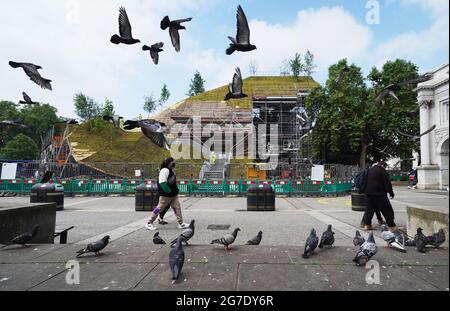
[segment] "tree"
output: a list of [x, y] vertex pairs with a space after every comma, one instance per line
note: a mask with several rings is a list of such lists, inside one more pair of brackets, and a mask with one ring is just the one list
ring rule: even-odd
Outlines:
[[299, 79], [297, 78], [301, 75], [300, 74], [304, 69], [304, 64], [302, 63], [301, 54], [299, 53], [295, 53], [294, 57], [290, 60], [289, 61], [289, 66], [291, 70], [291, 72], [295, 79]]
[[[20, 121], [20, 113], [17, 109], [15, 103], [8, 101], [0, 101], [0, 121], [5, 120]], [[21, 128], [14, 126], [0, 126], [0, 149], [10, 140], [14, 138], [17, 134], [21, 132]]]
[[151, 94], [151, 95], [145, 98], [145, 101], [143, 109], [150, 114], [156, 109], [156, 102], [153, 97], [153, 94]]
[[249, 71], [252, 76], [255, 76], [257, 74], [258, 70], [258, 65], [256, 61], [256, 60], [253, 59], [249, 64]]
[[101, 118], [102, 108], [91, 98], [87, 96], [80, 92], [74, 95], [74, 102], [77, 115], [83, 120], [89, 122], [89, 132], [93, 128], [92, 124], [92, 120], [99, 118]]
[[33, 160], [37, 159], [39, 149], [37, 145], [34, 140], [27, 136], [23, 134], [18, 134], [15, 138], [9, 141], [1, 151], [0, 153], [8, 159], [13, 160]]
[[313, 73], [315, 73], [314, 69], [318, 67], [317, 66], [314, 62], [314, 56], [308, 49], [304, 57], [304, 66], [303, 70], [307, 76], [311, 77]]
[[199, 72], [200, 71], [196, 71], [193, 78], [191, 81], [190, 87], [187, 95], [190, 96], [194, 96], [201, 93], [205, 92], [204, 84], [205, 82]]
[[25, 106], [20, 112], [20, 120], [27, 127], [22, 129], [22, 132], [26, 135], [30, 137], [39, 145], [41, 144], [40, 139], [41, 135], [47, 133], [52, 127], [58, 123], [59, 119], [56, 108], [48, 104], [38, 104], [40, 105]]
[[[378, 93], [384, 86], [417, 77], [417, 67], [412, 63], [402, 60], [385, 63], [382, 71], [374, 70], [369, 74], [368, 78], [372, 83], [372, 87], [368, 87], [359, 67], [353, 65], [349, 66], [345, 59], [329, 67], [329, 76], [325, 86], [313, 90], [306, 100], [306, 108], [317, 120], [314, 136], [313, 148], [316, 155], [325, 152], [326, 161], [347, 164], [359, 163], [360, 167], [365, 167], [366, 161], [375, 162], [395, 157], [410, 157], [412, 150], [418, 150], [417, 145], [405, 136], [400, 135], [399, 131], [409, 134], [417, 135], [419, 128], [419, 119], [418, 112], [411, 112], [417, 107], [416, 100], [416, 94], [412, 91], [413, 86], [403, 88], [397, 93], [400, 103], [389, 98], [384, 105], [376, 104], [373, 100]], [[349, 71], [345, 73], [345, 79], [335, 80], [342, 71], [342, 68], [349, 67]]]
[[158, 102], [160, 107], [161, 110], [162, 108], [162, 106], [166, 103], [170, 96], [171, 95], [168, 89], [166, 84], [164, 84], [161, 90], [160, 98]]
[[104, 105], [102, 107], [102, 114], [104, 115], [111, 116], [115, 115], [114, 106], [112, 101], [107, 98], [106, 97]]

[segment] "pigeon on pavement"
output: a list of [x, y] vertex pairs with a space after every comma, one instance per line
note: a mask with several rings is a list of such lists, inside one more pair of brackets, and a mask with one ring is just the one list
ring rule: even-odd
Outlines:
[[257, 235], [246, 243], [246, 245], [259, 245], [262, 239], [262, 231], [259, 231]]
[[99, 255], [101, 250], [102, 250], [108, 245], [110, 238], [110, 236], [104, 236], [101, 240], [91, 243], [90, 243], [84, 248], [78, 251], [77, 250], [77, 254], [76, 258], [79, 258], [81, 255], [92, 252], [97, 256]]
[[237, 236], [237, 232], [241, 230], [239, 228], [235, 228], [237, 229], [234, 229], [233, 233], [229, 234], [227, 234], [218, 239], [212, 240], [210, 244], [220, 244], [224, 245], [225, 250], [228, 251], [229, 247], [235, 240]]
[[232, 83], [228, 85], [228, 92], [225, 97], [225, 101], [230, 99], [233, 98], [242, 98], [247, 97], [247, 95], [242, 93], [243, 84], [241, 72], [239, 67], [236, 68], [236, 73], [234, 74]]
[[327, 246], [331, 247], [334, 243], [335, 241], [334, 234], [335, 234], [332, 230], [332, 226], [333, 225], [329, 224], [326, 231], [322, 234], [320, 242], [318, 246], [320, 248], [324, 248], [322, 247]]
[[388, 243], [388, 247], [393, 248], [402, 252], [406, 252], [405, 245], [405, 239], [403, 235], [400, 231], [396, 230], [398, 231], [391, 232], [386, 224], [383, 224], [381, 230], [382, 230], [381, 235], [384, 240]]
[[192, 20], [192, 18], [188, 18], [184, 19], [170, 21], [169, 17], [165, 16], [162, 21], [161, 20], [160, 26], [162, 30], [169, 28], [169, 32], [171, 39], [172, 44], [177, 52], [181, 51], [180, 50], [180, 41], [179, 30], [187, 29], [185, 27], [181, 25], [181, 23], [188, 22]]
[[417, 227], [417, 233], [414, 238], [416, 246], [416, 248], [419, 252], [424, 253], [426, 252], [426, 245], [427, 239], [425, 235], [422, 232], [423, 229], [419, 227], [418, 229]]
[[163, 42], [159, 42], [150, 46], [144, 45], [142, 48], [143, 51], [150, 51], [150, 55], [155, 65], [157, 65], [159, 62], [159, 53], [163, 51], [162, 46], [163, 48], [164, 44]]
[[184, 262], [185, 256], [182, 244], [182, 239], [183, 238], [179, 237], [176, 243], [174, 248], [170, 250], [169, 257], [169, 264], [172, 274], [172, 284], [174, 284], [178, 279], [181, 273]]
[[360, 234], [359, 230], [356, 230], [355, 237], [353, 238], [353, 242], [354, 246], [360, 246], [365, 242], [365, 238]]
[[305, 244], [304, 252], [302, 255], [303, 258], [309, 258], [309, 256], [313, 254], [314, 250], [317, 248], [319, 241], [315, 229], [312, 229], [309, 236], [308, 237]]
[[166, 242], [159, 236], [159, 232], [156, 232], [154, 235], [153, 239], [153, 243], [158, 245], [161, 244], [166, 244]]
[[446, 236], [445, 238], [445, 233], [443, 229], [439, 229], [439, 231], [430, 236], [427, 237], [427, 245], [431, 245], [437, 248], [442, 244], [445, 242]]
[[191, 220], [191, 221], [188, 228], [184, 229], [180, 235], [175, 239], [171, 241], [172, 248], [179, 238], [181, 238], [181, 241], [185, 243], [186, 244], [188, 244], [188, 240], [192, 238], [195, 232], [195, 225], [194, 227], [195, 220]]
[[22, 68], [27, 75], [34, 82], [40, 86], [45, 89], [52, 90], [51, 82], [53, 81], [44, 78], [39, 74], [38, 70], [43, 68], [41, 66], [32, 64], [33, 63], [20, 63], [11, 61], [10, 60], [9, 65], [14, 68]]
[[229, 47], [226, 51], [226, 55], [230, 55], [235, 51], [248, 52], [256, 49], [255, 45], [250, 44], [250, 31], [247, 19], [242, 7], [238, 5], [236, 17], [237, 19], [237, 33], [236, 38], [228, 37], [231, 42]]
[[2, 249], [8, 246], [13, 245], [21, 245], [24, 247], [35, 237], [40, 228], [40, 225], [35, 225], [32, 230], [31, 232], [26, 232], [17, 236], [3, 245], [0, 249]]
[[373, 232], [370, 232], [367, 241], [364, 242], [360, 247], [354, 259], [353, 260], [356, 264], [358, 266], [364, 265], [372, 257], [377, 253], [378, 248], [376, 244], [374, 239]]
[[110, 41], [114, 44], [119, 44], [121, 43], [129, 45], [140, 43], [140, 40], [136, 39], [133, 38], [132, 33], [132, 28], [128, 17], [126, 11], [124, 7], [120, 7], [119, 10], [120, 14], [119, 15], [119, 32], [120, 36], [116, 34], [111, 37]]

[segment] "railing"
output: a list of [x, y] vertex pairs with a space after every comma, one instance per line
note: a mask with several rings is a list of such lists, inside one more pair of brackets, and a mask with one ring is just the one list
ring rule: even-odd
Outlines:
[[[181, 194], [192, 195], [245, 195], [250, 186], [267, 184], [272, 186], [277, 195], [298, 196], [335, 196], [347, 194], [352, 188], [352, 180], [329, 180], [323, 181], [301, 180], [292, 179], [286, 180], [262, 180], [204, 179], [200, 180], [188, 179], [178, 179], [177, 184]], [[105, 178], [103, 179], [53, 179], [52, 182], [62, 184], [64, 188], [65, 193], [69, 195], [100, 195], [119, 194], [121, 195], [134, 194], [136, 187], [143, 183], [155, 183], [156, 181], [152, 179], [125, 179]], [[32, 186], [38, 183], [38, 179], [14, 179], [12, 180], [0, 180], [0, 193], [11, 192], [26, 195], [30, 193]]]

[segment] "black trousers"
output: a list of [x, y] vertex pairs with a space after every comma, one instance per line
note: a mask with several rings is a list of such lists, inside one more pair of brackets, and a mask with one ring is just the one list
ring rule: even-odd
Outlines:
[[363, 220], [366, 225], [370, 225], [375, 212], [380, 211], [383, 215], [386, 220], [388, 227], [395, 227], [396, 225], [393, 218], [395, 218], [393, 209], [387, 196], [379, 196], [367, 195], [367, 203], [366, 210], [364, 214]]
[[163, 219], [165, 215], [170, 208], [171, 206], [169, 205], [171, 204], [167, 205], [165, 209], [162, 210], [159, 214], [160, 219]]

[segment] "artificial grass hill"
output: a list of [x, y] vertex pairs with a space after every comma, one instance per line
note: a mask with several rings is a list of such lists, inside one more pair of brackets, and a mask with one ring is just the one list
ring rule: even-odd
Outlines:
[[[296, 96], [299, 89], [309, 89], [317, 87], [319, 84], [309, 77], [300, 77], [296, 78], [291, 76], [254, 76], [243, 79], [243, 93], [248, 95], [248, 97], [237, 99], [230, 99], [225, 103], [234, 107], [238, 105], [241, 109], [248, 108], [252, 108], [252, 96]], [[185, 102], [187, 103], [197, 101], [223, 101], [225, 96], [228, 92], [228, 85], [225, 85], [188, 98]]]

